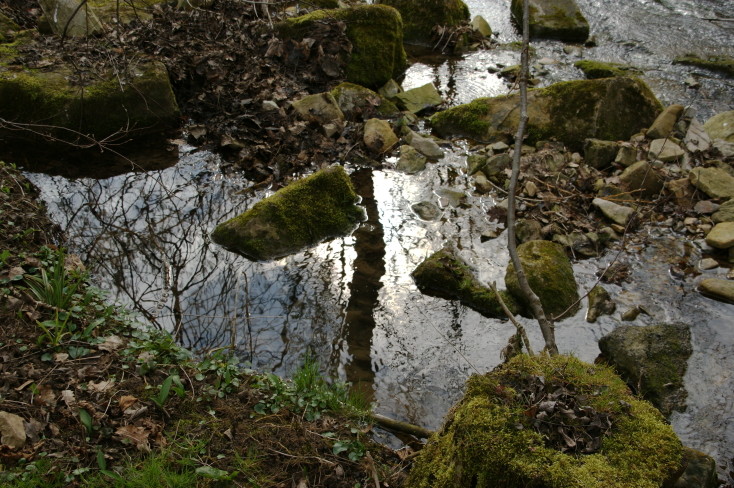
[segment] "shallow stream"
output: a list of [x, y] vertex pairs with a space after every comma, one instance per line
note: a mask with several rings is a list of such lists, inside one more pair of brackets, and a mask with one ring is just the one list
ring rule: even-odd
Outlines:
[[[240, 213], [270, 193], [265, 190], [250, 192], [245, 178], [224, 176], [218, 156], [186, 146], [179, 147], [179, 162], [173, 168], [147, 173], [130, 173], [106, 179], [73, 179], [30, 172], [29, 178], [40, 187], [53, 219], [64, 228], [73, 249], [88, 263], [97, 282], [115, 298], [137, 310], [146, 321], [173, 332], [183, 344], [199, 351], [234, 345], [241, 357], [256, 368], [286, 375], [294, 370], [308, 351], [320, 359], [324, 370], [350, 381], [372, 396], [379, 413], [436, 429], [450, 405], [460, 397], [467, 375], [488, 370], [500, 363], [500, 352], [515, 329], [508, 322], [487, 319], [457, 303], [421, 295], [409, 274], [426, 256], [452, 242], [483, 281], [502, 284], [507, 259], [504, 236], [482, 243], [481, 234], [497, 228], [486, 214], [499, 197], [475, 195], [465, 174], [467, 146], [458, 142], [445, 159], [413, 177], [390, 170], [351, 170], [369, 218], [354, 234], [275, 261], [259, 264], [228, 252], [211, 242], [209, 234], [217, 223]], [[618, 305], [618, 312], [591, 325], [584, 320], [585, 309], [558, 324], [557, 337], [561, 350], [591, 362], [598, 355], [597, 340], [620, 324], [619, 314], [633, 306], [642, 305], [651, 315], [639, 315], [635, 325], [678, 320], [691, 324], [694, 351], [687, 372], [688, 411], [672, 416], [673, 426], [686, 444], [714, 456], [724, 469], [734, 457], [734, 307], [701, 297], [695, 290], [695, 278], [670, 274], [671, 267], [694, 267], [700, 257], [700, 246], [666, 230], [647, 228], [654, 244], [575, 263], [574, 270], [583, 293], [594, 284], [596, 271], [617, 257], [632, 266], [631, 284], [606, 286]], [[670, 58], [689, 50], [734, 55], [734, 22], [715, 22], [698, 18], [734, 18], [734, 3], [727, 1], [675, 1], [618, 0], [613, 9], [601, 0], [577, 0], [592, 26], [599, 47], [579, 49], [584, 58], [630, 63], [646, 70], [645, 79], [664, 103], [692, 104], [704, 119], [714, 113], [734, 109], [733, 82], [691, 67], [670, 65]], [[499, 48], [452, 59], [416, 60], [403, 83], [407, 88], [433, 81], [452, 104], [508, 92], [509, 86], [486, 68], [518, 63], [519, 53]], [[565, 53], [561, 43], [536, 42], [537, 58], [553, 59], [541, 67], [543, 84], [583, 77], [572, 65], [579, 52]], [[502, 43], [518, 39], [509, 21], [509, 0], [492, 2], [468, 1], [473, 13], [487, 17]], [[411, 211], [411, 204], [429, 200], [441, 207], [441, 218], [424, 222]], [[538, 350], [543, 341], [534, 324], [526, 324]], [[684, 80], [693, 74], [702, 84], [698, 90], [687, 89]], [[707, 276], [725, 276], [726, 268], [705, 271]]]

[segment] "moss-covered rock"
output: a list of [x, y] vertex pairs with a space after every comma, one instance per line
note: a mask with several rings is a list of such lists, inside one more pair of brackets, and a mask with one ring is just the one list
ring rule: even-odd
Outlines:
[[379, 94], [365, 87], [347, 82], [343, 82], [330, 91], [340, 109], [349, 120], [362, 120], [374, 117], [374, 116], [391, 117], [398, 115], [400, 112], [396, 105]]
[[20, 27], [11, 19], [5, 15], [0, 11], [0, 43], [9, 42], [12, 38], [14, 33], [20, 30]]
[[642, 73], [638, 70], [630, 66], [617, 63], [609, 63], [591, 60], [581, 60], [574, 63], [574, 66], [582, 71], [587, 79], [594, 79], [611, 77], [636, 75]]
[[362, 209], [356, 205], [358, 197], [354, 190], [349, 177], [341, 166], [333, 166], [291, 184], [256, 204], [244, 213], [218, 225], [212, 234], [212, 239], [227, 249], [241, 254], [253, 260], [267, 260], [291, 254], [307, 246], [314, 245], [326, 239], [348, 234], [364, 216]]
[[380, 0], [376, 3], [392, 6], [400, 12], [404, 25], [404, 40], [409, 43], [427, 43], [431, 41], [431, 31], [436, 26], [453, 27], [470, 19], [470, 13], [467, 5], [461, 0]]
[[319, 10], [306, 15], [286, 20], [277, 25], [277, 30], [282, 37], [300, 40], [307, 36], [315, 23], [330, 21], [336, 22], [342, 21], [347, 25], [346, 34], [352, 44], [352, 51], [347, 64], [346, 75], [347, 81], [370, 88], [377, 89], [391, 79], [399, 77], [407, 67], [407, 59], [403, 44], [403, 24], [399, 13], [392, 7], [381, 5], [360, 5], [346, 9]]
[[704, 130], [707, 132], [711, 139], [722, 139], [728, 142], [734, 142], [734, 111], [728, 111], [717, 114], [706, 121], [704, 125]]
[[[562, 246], [553, 242], [542, 240], [532, 240], [518, 246], [517, 250], [530, 286], [540, 300], [545, 312], [557, 319], [574, 314], [580, 307], [577, 286], [570, 261], [564, 251]], [[506, 269], [505, 282], [508, 290], [521, 304], [524, 300], [515, 271], [514, 265], [511, 261]], [[560, 315], [567, 310], [566, 315]]]
[[[451, 411], [442, 429], [431, 438], [416, 460], [406, 485], [412, 488], [511, 488], [518, 487], [551, 488], [658, 488], [680, 470], [683, 446], [655, 408], [631, 395], [625, 384], [608, 367], [588, 364], [567, 356], [545, 356], [531, 357], [520, 355], [486, 375], [470, 377], [464, 397]], [[548, 443], [549, 437], [541, 433], [548, 427], [541, 414], [555, 415], [560, 402], [550, 398], [564, 398], [564, 404], [575, 398], [587, 414], [568, 415], [563, 422], [564, 426], [583, 424], [581, 418], [610, 419], [611, 427], [600, 437], [601, 449], [591, 454], [566, 453]], [[593, 436], [600, 435], [589, 429]]]
[[690, 330], [686, 324], [675, 323], [649, 326], [620, 326], [600, 340], [599, 345], [603, 358], [616, 369], [629, 385], [640, 390], [639, 394], [658, 408], [666, 417], [674, 410], [681, 411], [685, 410], [686, 391], [683, 386], [683, 377], [687, 368], [687, 361], [692, 352]]
[[97, 34], [103, 31], [103, 24], [115, 22], [127, 23], [136, 19], [146, 20], [152, 17], [151, 8], [156, 4], [166, 3], [167, 0], [86, 0], [38, 0], [53, 34], [60, 35], [78, 37]]
[[694, 66], [704, 68], [713, 71], [721, 73], [729, 77], [734, 77], [734, 58], [726, 56], [712, 56], [705, 58], [691, 54], [689, 55], [679, 57], [674, 60], [674, 64], [678, 64]]
[[[446, 248], [433, 254], [418, 266], [411, 274], [416, 284], [421, 292], [428, 295], [451, 300], [458, 300], [464, 305], [475, 310], [486, 317], [495, 318], [502, 318], [506, 317], [494, 292], [479, 282], [470, 270], [468, 265], [450, 249]], [[498, 290], [510, 311], [514, 314], [518, 313], [519, 308], [514, 298], [504, 290]]]
[[[556, 39], [568, 42], [583, 42], [589, 37], [589, 24], [581, 12], [575, 0], [529, 0], [529, 20], [530, 34], [532, 38]], [[512, 18], [516, 25], [521, 26], [523, 14], [523, 0], [512, 0], [511, 7]]]
[[[84, 86], [74, 85], [68, 81], [73, 78], [70, 66], [57, 65], [50, 71], [23, 69], [7, 65], [17, 54], [17, 49], [21, 44], [33, 42], [28, 36], [18, 35], [13, 44], [3, 45], [0, 51], [0, 117], [15, 122], [29, 124], [41, 124], [47, 127], [56, 127], [52, 131], [57, 138], [77, 140], [76, 131], [101, 140], [120, 131], [131, 137], [145, 135], [177, 126], [179, 122], [179, 112], [165, 66], [158, 62], [141, 62], [129, 67], [128, 73], [109, 73], [107, 77]], [[26, 131], [16, 132], [13, 137], [29, 136]]]
[[[616, 77], [593, 80], [581, 80], [558, 83], [545, 88], [528, 91], [528, 126], [526, 143], [534, 144], [542, 140], [557, 139], [573, 150], [580, 151], [585, 139], [626, 140], [642, 129], [650, 126], [663, 108], [649, 88], [641, 80], [627, 77]], [[430, 120], [435, 131], [443, 137], [461, 136], [484, 142], [492, 142], [514, 137], [519, 121], [519, 94], [488, 98], [482, 98], [435, 114]]]

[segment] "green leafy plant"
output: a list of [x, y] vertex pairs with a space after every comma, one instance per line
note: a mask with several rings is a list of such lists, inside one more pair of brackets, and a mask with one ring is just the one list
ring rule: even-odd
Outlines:
[[[196, 381], [202, 381], [207, 380], [203, 389], [204, 396], [223, 398], [224, 396], [237, 390], [241, 384], [241, 381], [244, 376], [252, 373], [252, 371], [241, 367], [236, 356], [232, 355], [227, 355], [221, 351], [217, 351], [210, 356], [204, 359], [194, 367], [199, 371], [195, 376]], [[213, 381], [210, 380], [212, 375], [214, 376]], [[200, 396], [199, 401], [204, 400]]]
[[73, 276], [67, 272], [64, 266], [65, 258], [63, 251], [57, 251], [53, 260], [53, 263], [48, 272], [44, 266], [40, 270], [40, 275], [28, 274], [24, 277], [30, 291], [35, 297], [39, 301], [60, 310], [67, 310], [70, 306], [77, 290], [83, 282], [83, 276]]
[[180, 397], [184, 396], [185, 390], [183, 385], [178, 375], [169, 375], [163, 382], [157, 395], [150, 398], [159, 408], [163, 408], [172, 390]]
[[53, 319], [42, 321], [37, 321], [37, 326], [42, 330], [42, 334], [38, 338], [38, 344], [48, 343], [52, 347], [58, 347], [66, 336], [70, 336], [72, 332], [71, 328], [73, 324], [69, 322], [70, 315], [65, 312], [60, 312], [57, 310]]

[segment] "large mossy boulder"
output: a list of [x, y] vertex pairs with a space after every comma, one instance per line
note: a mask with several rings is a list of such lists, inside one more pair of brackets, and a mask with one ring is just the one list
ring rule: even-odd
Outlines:
[[[542, 240], [532, 240], [519, 245], [517, 249], [519, 257], [531, 288], [538, 297], [544, 309], [545, 313], [557, 319], [572, 315], [579, 309], [580, 305], [579, 297], [571, 263], [562, 246], [554, 242]], [[524, 303], [524, 298], [515, 271], [514, 264], [509, 262], [505, 276], [505, 283], [508, 290], [519, 302]]]
[[[411, 274], [417, 286], [421, 292], [427, 295], [453, 300], [458, 300], [464, 305], [475, 310], [486, 317], [495, 318], [505, 318], [506, 316], [495, 293], [489, 288], [481, 284], [474, 275], [467, 264], [451, 249], [446, 248], [436, 252], [419, 265]], [[499, 292], [508, 308], [513, 314], [517, 313], [519, 308], [514, 298], [505, 291], [501, 290]]]
[[692, 351], [690, 329], [686, 324], [675, 323], [646, 326], [624, 326], [618, 327], [599, 341], [599, 347], [602, 353], [602, 358], [614, 367], [632, 388], [639, 388], [638, 394], [656, 406], [666, 417], [674, 410], [681, 411], [685, 410], [686, 391], [683, 386], [683, 378], [687, 368], [687, 361]]
[[625, 383], [606, 366], [589, 364], [568, 356], [527, 356], [521, 354], [488, 374], [472, 376], [467, 382], [466, 395], [452, 408], [442, 429], [431, 437], [417, 458], [406, 485], [412, 488], [521, 488], [659, 488], [667, 481], [679, 475], [682, 461], [682, 445], [672, 429], [653, 406], [631, 394]]
[[127, 23], [133, 20], [146, 20], [152, 18], [152, 7], [157, 4], [163, 4], [168, 0], [60, 0], [38, 0], [44, 15], [54, 34], [61, 36], [81, 37], [101, 33], [104, 29], [103, 25], [110, 23]]
[[350, 233], [364, 216], [363, 210], [356, 205], [358, 197], [347, 174], [341, 166], [333, 166], [291, 184], [258, 203], [242, 214], [218, 225], [212, 233], [213, 241], [232, 251], [254, 260], [267, 260], [285, 256], [325, 240]]
[[376, 3], [392, 6], [399, 11], [403, 20], [404, 28], [404, 40], [408, 43], [430, 43], [432, 36], [432, 31], [435, 26], [453, 27], [470, 19], [469, 7], [461, 0], [380, 0]]
[[[531, 144], [555, 138], [575, 151], [581, 151], [586, 138], [592, 138], [615, 141], [628, 139], [634, 134], [651, 125], [663, 108], [646, 84], [637, 78], [615, 77], [592, 80], [580, 80], [557, 83], [545, 88], [528, 91], [528, 122], [526, 143]], [[460, 136], [488, 143], [514, 137], [519, 123], [519, 94], [482, 98], [435, 114], [430, 120], [435, 131], [443, 137]]]
[[[550, 39], [555, 39], [568, 42], [583, 42], [589, 37], [589, 26], [588, 22], [581, 12], [575, 0], [529, 0], [529, 20], [530, 34], [531, 38]], [[523, 10], [523, 0], [512, 0], [511, 9], [513, 20], [518, 26], [522, 26]]]
[[391, 7], [383, 5], [360, 5], [349, 8], [339, 9], [319, 10], [303, 16], [285, 20], [276, 26], [281, 37], [300, 40], [308, 36], [316, 23], [323, 22], [344, 22], [346, 26], [346, 34], [352, 44], [352, 51], [347, 62], [346, 75], [347, 81], [373, 89], [379, 88], [391, 79], [399, 77], [407, 67], [407, 59], [403, 44], [403, 23], [399, 12]]
[[[0, 118], [22, 124], [38, 124], [52, 132], [53, 137], [65, 140], [76, 141], [80, 133], [99, 141], [116, 134], [130, 138], [156, 133], [175, 127], [179, 124], [179, 111], [165, 66], [161, 62], [143, 60], [128, 67], [127, 72], [111, 73], [83, 86], [70, 82], [75, 78], [71, 66], [59, 64], [48, 70], [21, 68], [12, 65], [21, 45], [34, 42], [27, 36], [19, 36], [14, 42], [5, 46], [0, 53]], [[12, 138], [31, 136], [31, 131], [13, 131]]]

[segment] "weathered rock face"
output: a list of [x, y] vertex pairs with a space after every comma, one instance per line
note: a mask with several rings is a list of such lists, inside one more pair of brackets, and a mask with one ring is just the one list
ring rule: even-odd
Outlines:
[[677, 323], [648, 326], [620, 326], [600, 340], [599, 345], [603, 358], [617, 370], [630, 386], [640, 389], [639, 394], [658, 408], [666, 417], [674, 411], [685, 411], [686, 392], [683, 385], [683, 377], [687, 368], [687, 361], [692, 352], [690, 330], [688, 325]]
[[395, 104], [384, 98], [379, 94], [367, 88], [351, 83], [346, 82], [338, 85], [330, 92], [334, 98], [340, 110], [351, 120], [361, 120], [377, 116], [390, 117], [397, 115], [399, 111]]
[[734, 142], [734, 111], [728, 111], [716, 115], [711, 118], [704, 124], [704, 128], [712, 140], [713, 139], [722, 139], [728, 142]]
[[20, 27], [11, 19], [2, 13], [0, 11], [0, 43], [9, 42], [12, 38], [15, 32], [19, 31]]
[[398, 161], [396, 165], [396, 170], [409, 174], [415, 174], [425, 169], [427, 162], [427, 158], [410, 145], [402, 145], [400, 148], [400, 153]]
[[712, 219], [714, 223], [728, 222], [734, 222], [734, 200], [729, 200], [721, 205], [716, 212], [712, 215]]
[[319, 93], [306, 96], [292, 103], [292, 107], [299, 116], [304, 120], [321, 124], [326, 124], [335, 121], [343, 121], [345, 118], [337, 102], [331, 93]]
[[623, 185], [625, 189], [631, 192], [633, 196], [654, 197], [658, 195], [662, 190], [664, 186], [664, 181], [661, 176], [657, 173], [647, 161], [640, 161], [628, 166], [620, 176], [620, 181]]
[[[144, 62], [129, 66], [129, 72], [122, 75], [124, 83], [112, 72], [106, 78], [83, 87], [69, 83], [71, 68], [67, 66], [56, 66], [50, 71], [23, 69], [9, 69], [4, 63], [12, 60], [16, 55], [13, 47], [3, 50], [0, 60], [0, 117], [20, 123], [42, 124], [59, 128], [53, 135], [60, 138], [76, 140], [76, 136], [63, 129], [80, 132], [100, 140], [119, 132], [132, 137], [154, 133], [177, 126], [179, 122], [179, 112], [165, 66], [157, 62]], [[32, 42], [26, 38], [15, 43]]]
[[[475, 310], [486, 317], [495, 318], [502, 318], [506, 317], [494, 292], [479, 282], [471, 272], [467, 264], [450, 249], [442, 249], [429, 257], [410, 274], [421, 292], [428, 295], [453, 300], [458, 300], [464, 305]], [[509, 310], [514, 314], [518, 311], [517, 302], [506, 291], [499, 291]]]
[[212, 235], [213, 241], [232, 251], [254, 260], [267, 260], [288, 255], [327, 239], [348, 234], [364, 216], [363, 210], [356, 205], [358, 198], [347, 174], [340, 165], [323, 170], [283, 188], [273, 195], [259, 202], [246, 212], [217, 226]]
[[434, 107], [442, 103], [443, 99], [433, 83], [428, 84], [396, 94], [393, 99], [400, 108], [416, 114], [426, 109]]
[[398, 141], [397, 137], [390, 126], [389, 122], [381, 119], [374, 118], [368, 120], [364, 126], [363, 140], [366, 146], [374, 153], [381, 154], [393, 147]]
[[464, 21], [468, 21], [470, 17], [468, 6], [461, 0], [380, 0], [376, 3], [392, 6], [400, 12], [404, 25], [404, 40], [409, 43], [427, 43], [431, 41], [431, 32], [434, 26], [455, 26]]
[[39, 0], [39, 3], [52, 30], [57, 35], [62, 35], [74, 37], [79, 37], [96, 34], [102, 32], [104, 24], [116, 21], [127, 23], [134, 19], [147, 19], [151, 17], [150, 8], [156, 4], [165, 3], [167, 0], [98, 0], [86, 2], [82, 0]]
[[690, 171], [689, 176], [691, 184], [711, 197], [727, 199], [734, 198], [734, 177], [724, 170], [716, 167], [696, 167]]
[[[534, 144], [541, 140], [557, 139], [573, 151], [581, 151], [584, 139], [591, 138], [615, 141], [629, 139], [632, 135], [649, 126], [663, 108], [648, 87], [641, 80], [625, 77], [597, 79], [557, 83], [546, 88], [529, 91], [528, 123], [526, 144]], [[484, 142], [511, 139], [516, 132], [519, 121], [519, 94], [489, 98], [481, 98], [436, 114], [430, 119], [434, 130], [443, 137], [462, 136]]]
[[347, 25], [346, 34], [352, 44], [352, 51], [348, 61], [346, 75], [347, 81], [370, 88], [377, 89], [391, 79], [398, 77], [407, 68], [407, 59], [403, 44], [403, 23], [399, 13], [394, 8], [382, 5], [361, 5], [346, 9], [321, 10], [302, 16], [286, 20], [277, 25], [278, 31], [282, 37], [300, 39], [307, 37], [315, 23], [329, 21], [343, 21]]
[[620, 146], [614, 141], [606, 141], [590, 138], [584, 141], [584, 156], [587, 165], [597, 169], [602, 169], [608, 167], [615, 159]]
[[674, 128], [676, 123], [685, 110], [684, 106], [676, 104], [667, 107], [656, 119], [647, 132], [646, 136], [651, 139], [664, 139], [670, 136]]
[[[579, 308], [577, 286], [570, 261], [564, 251], [562, 246], [553, 242], [541, 240], [535, 240], [526, 242], [518, 246], [517, 250], [530, 286], [540, 300], [545, 312], [555, 318], [560, 318], [574, 314]], [[521, 304], [524, 300], [516, 275], [514, 266], [511, 261], [506, 269], [505, 282], [508, 290]]]
[[[531, 38], [556, 39], [568, 42], [583, 42], [589, 37], [589, 24], [581, 12], [575, 0], [529, 0], [529, 20], [530, 34]], [[523, 0], [512, 0], [511, 9], [513, 19], [518, 26], [522, 26]]]
[[[588, 364], [567, 356], [519, 356], [489, 373], [472, 376], [467, 383], [465, 396], [451, 410], [442, 429], [431, 438], [416, 459], [406, 484], [412, 488], [486, 488], [553, 487], [576, 488], [657, 488], [680, 471], [682, 452], [680, 441], [655, 408], [631, 394], [623, 381], [606, 366]], [[592, 454], [584, 455], [573, 450], [593, 449], [596, 437], [602, 449]], [[584, 422], [604, 426], [608, 420], [615, 426], [611, 429], [592, 427], [583, 431]], [[567, 442], [557, 430], [560, 424], [577, 426], [562, 433], [568, 437]], [[561, 420], [561, 410], [569, 414]]]
[[734, 281], [716, 278], [702, 279], [698, 286], [698, 289], [701, 294], [707, 297], [720, 301], [734, 304]]
[[678, 480], [670, 486], [673, 488], [717, 488], [719, 484], [715, 460], [711, 457], [699, 451], [690, 448], [684, 447], [683, 452], [683, 462], [685, 466], [685, 470]]

